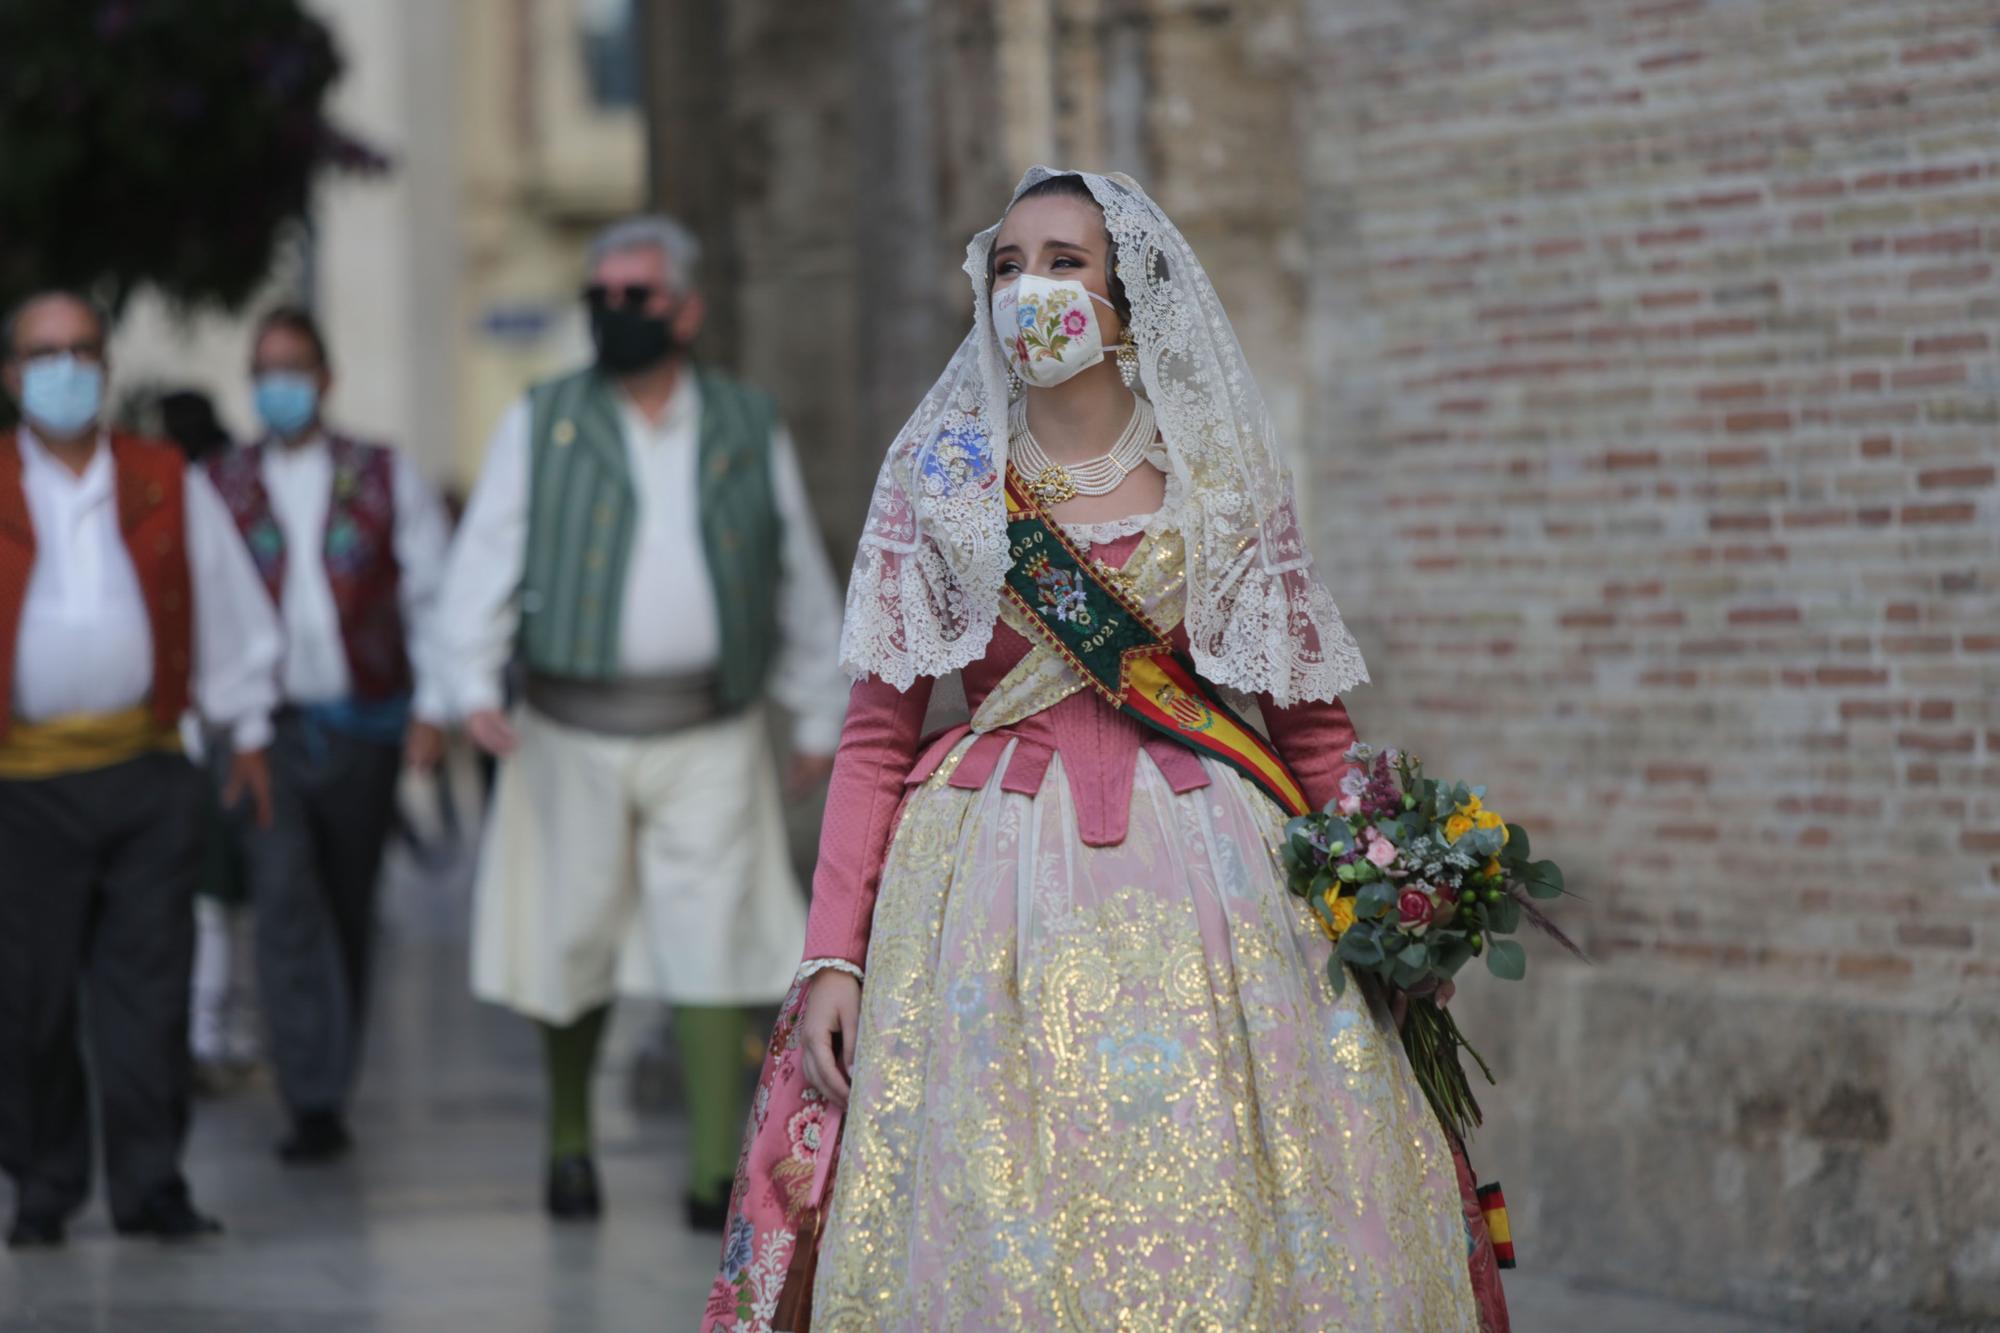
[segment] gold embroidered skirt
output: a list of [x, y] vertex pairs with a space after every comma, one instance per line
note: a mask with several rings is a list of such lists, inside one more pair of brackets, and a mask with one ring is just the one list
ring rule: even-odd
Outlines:
[[1035, 797], [1001, 792], [998, 773], [978, 792], [948, 788], [951, 760], [911, 797], [888, 856], [874, 918], [851, 1103], [815, 1289], [815, 1332], [858, 1330], [1477, 1330], [1461, 1204], [1446, 1140], [1413, 1081], [1390, 1019], [1353, 984], [1336, 1000], [1323, 972], [1330, 947], [1285, 887], [1275, 851], [1283, 816], [1235, 772], [1210, 762], [1211, 787], [1177, 795], [1141, 754], [1127, 839], [1115, 848], [1082, 844], [1058, 758]]

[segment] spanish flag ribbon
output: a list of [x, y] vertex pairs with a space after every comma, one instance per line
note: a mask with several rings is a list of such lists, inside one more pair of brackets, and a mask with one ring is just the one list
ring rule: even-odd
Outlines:
[[1493, 1245], [1498, 1267], [1506, 1270], [1517, 1267], [1506, 1202], [1500, 1183], [1494, 1182], [1477, 1188], [1477, 1196]]
[[1227, 706], [1118, 580], [1085, 557], [1043, 510], [1011, 467], [1005, 485], [1011, 564], [1004, 591], [1046, 639], [1109, 703], [1153, 730], [1234, 767], [1291, 815], [1309, 814], [1311, 807], [1290, 769], [1265, 738]]

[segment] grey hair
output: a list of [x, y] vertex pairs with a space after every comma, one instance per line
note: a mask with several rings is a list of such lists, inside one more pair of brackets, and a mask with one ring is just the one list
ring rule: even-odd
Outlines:
[[4, 321], [0, 321], [0, 360], [11, 360], [15, 358], [16, 335], [21, 320], [30, 307], [52, 299], [66, 299], [84, 307], [91, 315], [102, 339], [108, 342], [112, 331], [112, 322], [108, 308], [88, 294], [74, 288], [52, 287], [30, 292], [6, 310]]
[[697, 285], [702, 248], [694, 233], [683, 224], [668, 216], [655, 214], [635, 216], [611, 225], [597, 234], [589, 248], [588, 267], [593, 272], [604, 257], [617, 252], [639, 249], [655, 249], [665, 257], [670, 287], [677, 293], [691, 292]]

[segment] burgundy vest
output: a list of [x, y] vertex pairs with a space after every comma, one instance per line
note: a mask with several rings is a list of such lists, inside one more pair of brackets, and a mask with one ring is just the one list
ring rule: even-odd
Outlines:
[[[330, 435], [332, 481], [322, 557], [337, 613], [355, 699], [374, 702], [410, 693], [413, 681], [399, 596], [400, 569], [395, 556], [394, 456], [390, 449]], [[206, 463], [214, 484], [238, 526], [274, 603], [281, 606], [288, 553], [283, 530], [273, 511], [261, 470], [265, 446], [260, 444], [231, 451]]]
[[[150, 701], [153, 717], [162, 730], [172, 729], [188, 705], [193, 631], [190, 570], [186, 544], [184, 508], [185, 459], [176, 448], [116, 434], [111, 439], [119, 524], [149, 616], [154, 655]], [[13, 678], [20, 621], [36, 552], [36, 537], [22, 482], [22, 460], [16, 435], [0, 436], [0, 740], [11, 723]]]

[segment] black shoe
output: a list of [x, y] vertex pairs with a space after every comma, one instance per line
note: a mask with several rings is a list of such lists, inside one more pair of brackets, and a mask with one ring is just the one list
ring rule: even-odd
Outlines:
[[61, 1247], [66, 1242], [66, 1229], [64, 1221], [58, 1217], [17, 1215], [7, 1237], [7, 1247], [14, 1250]]
[[332, 1162], [346, 1155], [354, 1147], [352, 1138], [339, 1112], [303, 1112], [295, 1119], [293, 1133], [276, 1147], [279, 1159], [289, 1165], [316, 1165]]
[[546, 1210], [552, 1218], [568, 1221], [595, 1221], [602, 1213], [602, 1204], [594, 1162], [588, 1154], [573, 1154], [553, 1160], [549, 1168], [545, 1200]]
[[729, 1205], [727, 1193], [719, 1200], [705, 1200], [689, 1193], [684, 1200], [685, 1217], [688, 1228], [697, 1232], [720, 1234], [726, 1230], [729, 1214]]
[[116, 1231], [123, 1236], [148, 1236], [168, 1243], [191, 1241], [220, 1234], [224, 1228], [220, 1222], [195, 1210], [184, 1187], [177, 1185], [157, 1192], [133, 1217], [116, 1221]]

